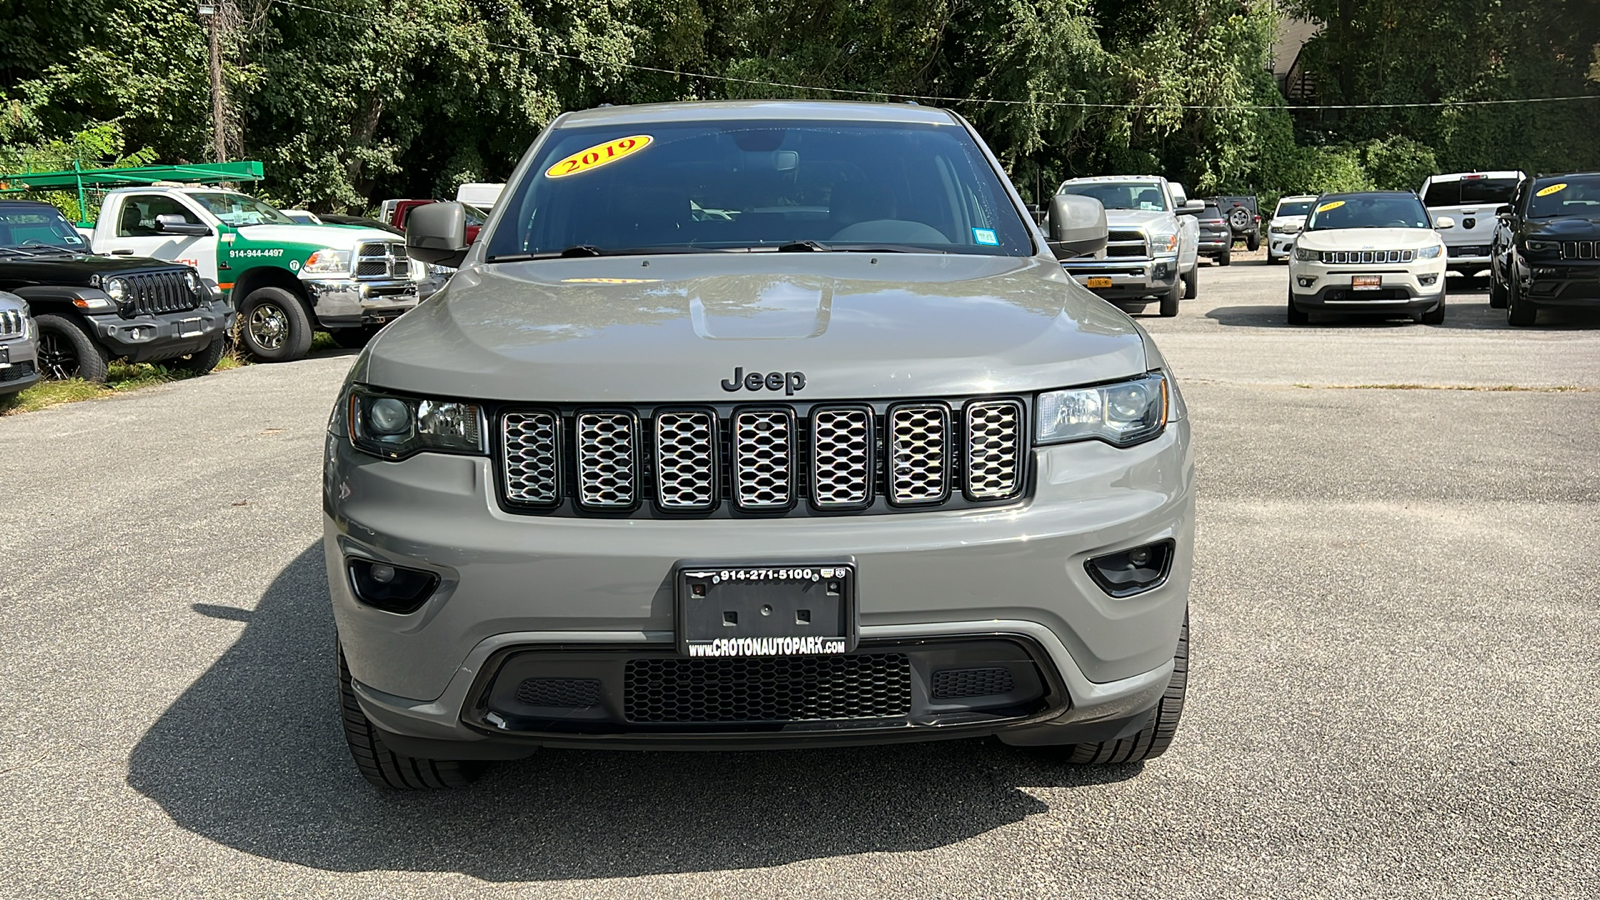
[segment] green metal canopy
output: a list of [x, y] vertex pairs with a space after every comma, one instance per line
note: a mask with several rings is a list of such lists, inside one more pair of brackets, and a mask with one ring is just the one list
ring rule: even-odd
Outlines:
[[212, 184], [254, 182], [264, 180], [263, 164], [258, 161], [239, 161], [235, 162], [97, 169], [80, 169], [75, 162], [74, 169], [50, 172], [0, 174], [0, 193], [17, 192], [29, 190], [76, 190], [81, 213], [87, 215], [86, 189], [105, 190], [118, 187], [148, 185], [160, 182]]

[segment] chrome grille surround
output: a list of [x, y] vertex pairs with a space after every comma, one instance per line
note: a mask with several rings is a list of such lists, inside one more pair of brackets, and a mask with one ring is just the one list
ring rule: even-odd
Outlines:
[[1151, 256], [1148, 239], [1144, 232], [1138, 229], [1113, 229], [1108, 230], [1108, 241], [1105, 256], [1114, 257], [1147, 258]]
[[553, 412], [507, 412], [502, 418], [503, 483], [507, 499], [516, 504], [552, 506], [560, 502], [559, 453], [561, 430], [561, 418]]
[[0, 311], [0, 338], [13, 338], [22, 334], [24, 318], [19, 310], [8, 309]]
[[576, 417], [575, 434], [577, 453], [577, 497], [579, 504], [587, 508], [602, 510], [621, 510], [633, 508], [637, 503], [638, 426], [634, 414], [623, 411], [593, 411], [581, 413]]
[[811, 501], [818, 509], [839, 510], [864, 507], [872, 501], [876, 464], [874, 457], [875, 437], [874, 415], [870, 407], [818, 407], [811, 411]]
[[733, 500], [743, 510], [781, 510], [794, 504], [795, 418], [793, 411], [787, 408], [743, 409], [735, 413], [732, 423]]
[[1021, 402], [1013, 399], [972, 401], [964, 409], [966, 432], [964, 470], [964, 493], [971, 500], [998, 500], [1013, 497], [1022, 490], [1023, 447], [1025, 414]]
[[664, 509], [674, 511], [708, 510], [716, 504], [718, 439], [716, 414], [709, 410], [666, 410], [657, 412], [655, 418], [657, 504]]
[[888, 491], [890, 503], [900, 506], [942, 503], [950, 494], [950, 469], [951, 419], [949, 409], [941, 403], [907, 403], [890, 408], [887, 437]]
[[1561, 259], [1566, 260], [1591, 260], [1600, 258], [1600, 241], [1592, 240], [1582, 240], [1580, 241], [1566, 241], [1561, 244]]
[[1395, 264], [1412, 262], [1415, 258], [1415, 250], [1364, 250], [1360, 251], [1321, 251], [1321, 262], [1327, 264]]
[[408, 280], [410, 276], [410, 261], [403, 242], [395, 241], [362, 243], [358, 246], [354, 263], [354, 274], [357, 279], [378, 280]]

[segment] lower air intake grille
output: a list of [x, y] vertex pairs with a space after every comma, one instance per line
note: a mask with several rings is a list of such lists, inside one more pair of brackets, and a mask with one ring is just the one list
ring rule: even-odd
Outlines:
[[599, 705], [601, 693], [601, 683], [599, 679], [577, 678], [530, 678], [521, 682], [517, 691], [516, 698], [518, 702], [532, 706], [557, 708], [580, 709], [591, 708]]
[[686, 723], [810, 721], [901, 717], [909, 714], [911, 706], [911, 669], [909, 657], [901, 652], [839, 656], [732, 659], [639, 659], [627, 661], [625, 672], [625, 715], [631, 722]]
[[934, 674], [932, 684], [932, 698], [937, 699], [950, 699], [989, 696], [1008, 693], [1014, 689], [1015, 683], [1011, 671], [1003, 667], [985, 667], [979, 668], [942, 670]]

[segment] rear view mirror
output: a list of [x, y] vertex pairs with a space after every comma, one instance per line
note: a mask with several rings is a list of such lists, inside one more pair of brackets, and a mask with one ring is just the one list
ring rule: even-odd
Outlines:
[[1074, 194], [1057, 194], [1051, 201], [1048, 218], [1048, 244], [1056, 259], [1061, 260], [1097, 255], [1104, 251], [1108, 240], [1108, 229], [1105, 210], [1100, 201], [1090, 197]]
[[158, 215], [156, 219], [158, 233], [165, 234], [191, 236], [203, 236], [211, 234], [211, 229], [204, 224], [187, 222], [181, 215], [169, 214], [165, 215]]
[[1440, 216], [1435, 219], [1434, 228], [1437, 230], [1445, 230], [1454, 228], [1456, 224], [1453, 218], [1446, 216]]
[[406, 242], [408, 256], [426, 263], [450, 267], [459, 267], [467, 252], [465, 208], [458, 202], [436, 202], [413, 208], [407, 215]]
[[1200, 199], [1184, 201], [1176, 211], [1180, 215], [1198, 216], [1200, 212], [1204, 209], [1205, 203]]
[[1495, 215], [1498, 217], [1503, 217], [1512, 215], [1514, 211], [1512, 205], [1508, 204], [1498, 206], [1495, 210]]

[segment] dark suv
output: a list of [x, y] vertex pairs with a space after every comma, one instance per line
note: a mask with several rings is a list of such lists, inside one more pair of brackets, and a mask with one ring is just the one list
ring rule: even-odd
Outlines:
[[79, 378], [98, 383], [107, 379], [109, 361], [120, 358], [133, 362], [160, 362], [171, 367], [202, 373], [212, 370], [223, 353], [233, 311], [226, 301], [215, 298], [192, 267], [153, 259], [91, 256], [84, 239], [54, 206], [35, 201], [0, 201], [0, 288], [28, 300], [37, 324], [39, 371], [47, 379]]
[[1524, 178], [1511, 204], [1500, 207], [1492, 244], [1490, 306], [1506, 309], [1508, 323], [1515, 326], [1534, 325], [1540, 308], [1559, 306], [1600, 307], [1600, 172]]
[[1199, 240], [1198, 249], [1199, 255], [1210, 257], [1216, 265], [1226, 266], [1231, 264], [1231, 253], [1234, 237], [1230, 224], [1214, 201], [1206, 201], [1204, 207], [1197, 216], [1199, 227]]

